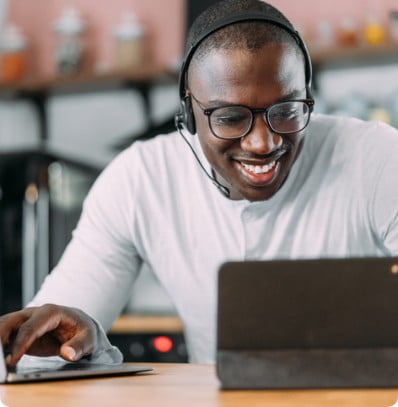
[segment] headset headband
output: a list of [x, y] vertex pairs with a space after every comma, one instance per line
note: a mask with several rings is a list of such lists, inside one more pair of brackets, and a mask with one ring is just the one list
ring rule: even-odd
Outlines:
[[299, 34], [292, 25], [278, 18], [272, 16], [268, 16], [264, 13], [260, 12], [243, 12], [228, 16], [219, 20], [209, 27], [189, 49], [186, 54], [180, 70], [179, 83], [179, 91], [180, 99], [183, 99], [185, 95], [185, 80], [186, 72], [196, 50], [203, 41], [212, 34], [222, 28], [233, 24], [248, 21], [262, 21], [277, 25], [292, 35], [302, 51], [305, 59], [305, 73], [306, 79], [307, 95], [311, 95], [312, 69], [312, 65], [308, 50], [304, 42]]

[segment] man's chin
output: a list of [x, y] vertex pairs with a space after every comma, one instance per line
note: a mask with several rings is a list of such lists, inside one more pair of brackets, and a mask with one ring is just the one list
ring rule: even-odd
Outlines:
[[226, 182], [224, 178], [217, 176], [216, 179], [224, 186], [229, 190], [230, 194], [230, 199], [235, 200], [247, 200], [252, 202], [261, 201], [265, 201], [273, 197], [278, 191], [283, 184], [286, 177], [284, 177], [282, 172], [278, 171], [277, 176], [272, 179], [265, 185], [255, 185], [250, 182], [250, 180], [242, 179], [242, 176], [239, 172], [237, 177], [240, 181], [239, 183], [233, 182]]
[[236, 200], [247, 200], [251, 202], [256, 202], [269, 200], [271, 198], [277, 193], [279, 189], [277, 186], [274, 185], [269, 187], [257, 188], [251, 187], [237, 190], [235, 189], [230, 189], [230, 195], [231, 199]]

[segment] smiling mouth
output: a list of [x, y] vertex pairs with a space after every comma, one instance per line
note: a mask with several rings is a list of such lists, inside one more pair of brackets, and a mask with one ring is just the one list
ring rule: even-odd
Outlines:
[[277, 160], [275, 160], [270, 163], [263, 165], [252, 165], [241, 162], [240, 163], [246, 170], [254, 174], [264, 174], [269, 172], [276, 166], [277, 162]]
[[249, 160], [241, 161], [238, 158], [235, 162], [238, 169], [241, 174], [249, 185], [256, 187], [265, 187], [270, 185], [274, 182], [278, 175], [281, 165], [280, 160], [282, 156], [286, 153], [286, 150], [281, 150], [273, 157], [272, 161], [268, 161], [265, 163], [255, 163], [254, 160], [251, 163]]
[[270, 185], [276, 178], [279, 171], [280, 165], [279, 160], [275, 160], [265, 165], [257, 165], [249, 164], [237, 161], [236, 163], [238, 168], [248, 184], [257, 187], [262, 187]]

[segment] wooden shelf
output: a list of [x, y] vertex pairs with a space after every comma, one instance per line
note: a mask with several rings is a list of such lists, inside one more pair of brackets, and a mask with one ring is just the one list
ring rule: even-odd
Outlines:
[[128, 315], [123, 315], [118, 318], [110, 329], [109, 334], [115, 334], [154, 333], [181, 333], [183, 330], [183, 326], [181, 320], [176, 316], [164, 315], [135, 315], [132, 314]]
[[382, 59], [396, 59], [398, 62], [398, 44], [383, 44], [385, 45], [373, 46], [366, 45], [350, 46], [337, 46], [321, 48], [317, 47], [309, 47], [311, 58], [314, 65], [316, 66], [347, 61], [376, 61]]
[[[30, 93], [47, 92], [55, 90], [72, 88], [100, 86], [114, 86], [118, 83], [143, 83], [161, 79], [177, 81], [178, 74], [169, 68], [162, 65], [152, 64], [148, 64], [133, 70], [123, 71], [111, 71], [102, 73], [88, 72], [83, 72], [73, 75], [58, 76], [41, 78], [27, 78], [15, 83], [5, 83], [0, 81], [0, 92], [17, 92]], [[366, 45], [350, 46], [338, 46], [326, 47], [308, 46], [313, 64], [316, 66], [348, 60], [366, 61], [379, 59], [392, 58], [398, 59], [398, 43], [388, 43], [383, 45], [373, 46]]]
[[71, 88], [85, 87], [112, 86], [119, 83], [143, 83], [161, 79], [176, 79], [176, 74], [166, 67], [159, 65], [149, 64], [133, 70], [120, 71], [111, 71], [102, 73], [88, 72], [82, 72], [78, 74], [61, 76], [34, 78], [26, 78], [20, 81], [13, 83], [8, 83], [0, 82], [0, 92], [31, 93], [40, 93]]

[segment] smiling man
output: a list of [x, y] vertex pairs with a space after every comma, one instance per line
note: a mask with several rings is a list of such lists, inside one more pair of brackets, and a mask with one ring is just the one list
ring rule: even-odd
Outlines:
[[[305, 99], [306, 94], [303, 58], [297, 45], [292, 44], [293, 40], [279, 44], [268, 43], [266, 30], [264, 43], [259, 49], [245, 49], [243, 44], [237, 44], [239, 48], [228, 50], [213, 50], [200, 59], [203, 63], [196, 62], [190, 68], [187, 95], [193, 99], [193, 108], [200, 144], [219, 181], [230, 189], [232, 199], [245, 199], [256, 201], [268, 199], [274, 195], [282, 185], [299, 154], [304, 140], [304, 130], [309, 120], [313, 100]], [[266, 29], [262, 22], [244, 24], [251, 29], [253, 25], [258, 25], [259, 30]]]
[[102, 329], [107, 329], [123, 308], [142, 263], [151, 267], [171, 297], [184, 324], [190, 360], [203, 363], [215, 362], [216, 281], [219, 266], [227, 260], [398, 255], [398, 131], [385, 124], [311, 114], [314, 103], [311, 92], [311, 62], [304, 43], [289, 21], [275, 8], [259, 0], [224, 0], [205, 11], [195, 22], [190, 32], [180, 80], [181, 111], [176, 118], [178, 132], [134, 144], [111, 163], [96, 182], [85, 203], [83, 214], [73, 238], [59, 264], [47, 279], [29, 308], [0, 318], [1, 342], [11, 345], [12, 352], [7, 362], [12, 365], [25, 353], [44, 355], [59, 354], [70, 361], [89, 354], [98, 361], [120, 361], [120, 354], [107, 341]]

